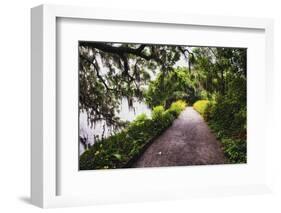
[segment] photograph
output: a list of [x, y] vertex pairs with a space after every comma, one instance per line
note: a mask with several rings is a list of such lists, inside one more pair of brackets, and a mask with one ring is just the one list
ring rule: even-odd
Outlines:
[[78, 41], [78, 79], [79, 89], [78, 124], [79, 170], [87, 170], [185, 166], [233, 164], [247, 164], [247, 48], [186, 45], [86, 41]]

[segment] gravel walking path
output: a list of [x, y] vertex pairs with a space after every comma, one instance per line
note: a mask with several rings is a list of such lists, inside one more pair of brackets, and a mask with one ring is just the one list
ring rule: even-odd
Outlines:
[[172, 166], [197, 165], [222, 164], [226, 162], [220, 144], [216, 139], [215, 135], [211, 132], [208, 126], [201, 116], [191, 107], [187, 107], [166, 131], [161, 135], [152, 143], [138, 160], [134, 163], [132, 167], [149, 167]]

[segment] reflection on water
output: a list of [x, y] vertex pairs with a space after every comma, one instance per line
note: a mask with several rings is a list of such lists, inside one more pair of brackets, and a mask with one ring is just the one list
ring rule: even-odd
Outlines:
[[[104, 121], [96, 122], [91, 128], [91, 126], [87, 121], [87, 114], [85, 113], [80, 113], [80, 119], [79, 117], [80, 123], [79, 136], [84, 139], [86, 144], [94, 144], [95, 142], [98, 138], [102, 138], [102, 136], [107, 137], [113, 134], [112, 128], [107, 126]], [[150, 115], [151, 110], [150, 109], [144, 102], [140, 102], [136, 101], [133, 104], [133, 109], [129, 108], [127, 99], [123, 97], [120, 108], [120, 112], [117, 115], [124, 121], [133, 121], [136, 116], [142, 113], [147, 113], [145, 114]], [[81, 155], [85, 150], [84, 146], [80, 141], [79, 146], [79, 151]]]

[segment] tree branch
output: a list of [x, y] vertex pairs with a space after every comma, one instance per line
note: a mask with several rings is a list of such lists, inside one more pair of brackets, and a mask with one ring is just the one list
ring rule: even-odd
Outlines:
[[[195, 55], [186, 48], [185, 50], [182, 46], [179, 46], [179, 50], [181, 51], [185, 58], [186, 59], [188, 60], [188, 68], [190, 73], [191, 71], [191, 65], [190, 56], [191, 54], [193, 58], [194, 56]], [[186, 56], [185, 52], [188, 52], [188, 57]]]
[[79, 45], [86, 47], [88, 47], [95, 48], [108, 53], [117, 54], [121, 57], [125, 54], [130, 54], [141, 57], [142, 58], [149, 61], [149, 60], [153, 60], [152, 59], [159, 63], [163, 64], [163, 62], [157, 56], [153, 54], [147, 55], [142, 52], [147, 45], [141, 45], [137, 48], [133, 48], [124, 46], [120, 46], [118, 47], [114, 46], [104, 43], [96, 42], [92, 42], [80, 41]]
[[[96, 72], [96, 74], [99, 80], [100, 80], [107, 90], [115, 90], [111, 88], [107, 85], [107, 84], [103, 78], [100, 74], [99, 72], [99, 68], [97, 66], [94, 62], [94, 61], [89, 60], [88, 58], [82, 55], [80, 56], [89, 63], [93, 65]], [[95, 61], [95, 58], [94, 59]]]

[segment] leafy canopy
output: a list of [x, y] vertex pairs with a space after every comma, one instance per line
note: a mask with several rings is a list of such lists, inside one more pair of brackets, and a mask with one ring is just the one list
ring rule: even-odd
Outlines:
[[147, 104], [151, 107], [158, 106], [156, 105], [161, 105], [165, 106], [165, 109], [169, 107], [171, 103], [177, 100], [182, 99], [189, 103], [196, 101], [196, 82], [193, 81], [193, 76], [191, 72], [185, 67], [178, 67], [167, 74], [160, 72], [155, 80], [150, 82], [149, 86], [145, 95], [145, 99]]

